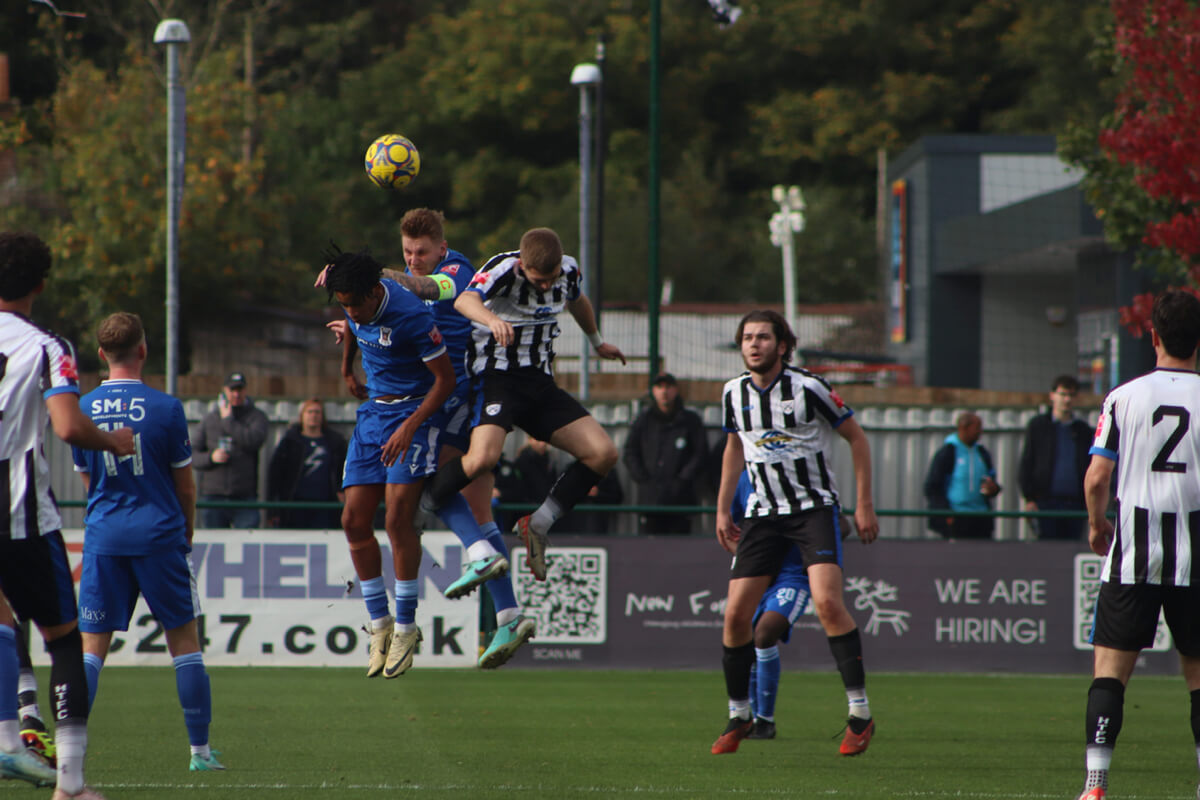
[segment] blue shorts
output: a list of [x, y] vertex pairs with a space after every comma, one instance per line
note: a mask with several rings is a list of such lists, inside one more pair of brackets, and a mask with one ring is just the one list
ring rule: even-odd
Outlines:
[[440, 414], [434, 414], [417, 429], [407, 451], [388, 468], [381, 459], [382, 447], [391, 435], [419, 406], [421, 401], [384, 401], [368, 400], [359, 407], [355, 427], [348, 447], [343, 476], [343, 487], [383, 484], [410, 484], [421, 480], [436, 471], [441, 439]]
[[465, 454], [469, 447], [473, 407], [471, 402], [473, 391], [472, 380], [465, 380], [458, 383], [439, 413], [443, 415], [441, 420], [443, 432], [441, 439], [442, 446], [450, 446]]
[[128, 630], [139, 593], [145, 598], [152, 614], [165, 630], [175, 629], [195, 619], [201, 611], [189, 550], [185, 545], [144, 556], [116, 556], [84, 552], [79, 590], [79, 629], [87, 633], [103, 633]]
[[773, 611], [787, 618], [789, 625], [781, 637], [782, 641], [787, 642], [790, 638], [791, 627], [799, 616], [809, 608], [811, 601], [810, 585], [807, 577], [803, 575], [798, 576], [784, 572], [775, 581], [762, 597], [753, 619], [753, 625], [757, 625], [759, 619], [766, 611]]

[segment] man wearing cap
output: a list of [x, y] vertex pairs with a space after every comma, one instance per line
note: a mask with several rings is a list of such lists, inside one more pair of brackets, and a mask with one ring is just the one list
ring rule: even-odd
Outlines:
[[[697, 505], [696, 487], [707, 459], [707, 443], [701, 419], [695, 412], [684, 408], [676, 378], [668, 373], [660, 373], [654, 380], [651, 391], [653, 401], [632, 424], [625, 446], [623, 459], [631, 477], [638, 484], [638, 503], [656, 505]], [[690, 532], [692, 515], [677, 513], [646, 513], [641, 516], [642, 532], [650, 534], [685, 534]]]
[[[193, 465], [197, 475], [200, 504], [209, 501], [254, 501], [258, 499], [258, 456], [268, 434], [268, 419], [263, 412], [254, 407], [246, 392], [246, 378], [241, 372], [233, 372], [226, 379], [216, 408], [204, 417], [193, 441]], [[260, 527], [258, 508], [203, 508], [201, 512], [201, 528], [251, 528]]]

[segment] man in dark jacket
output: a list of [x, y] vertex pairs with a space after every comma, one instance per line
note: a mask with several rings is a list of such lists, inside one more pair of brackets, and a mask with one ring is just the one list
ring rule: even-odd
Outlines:
[[[241, 372], [229, 374], [218, 400], [218, 408], [204, 416], [193, 442], [193, 466], [196, 471], [200, 501], [254, 501], [258, 499], [258, 456], [268, 433], [268, 419], [263, 412], [254, 407], [246, 392], [246, 380]], [[255, 508], [205, 508], [201, 515], [202, 528], [253, 528], [259, 526], [259, 510]]]
[[943, 447], [936, 452], [929, 466], [924, 487], [929, 509], [944, 510], [942, 515], [930, 517], [929, 527], [948, 538], [963, 539], [987, 539], [992, 537], [994, 521], [991, 517], [968, 517], [949, 515], [945, 511], [985, 512], [991, 509], [992, 500], [1001, 490], [995, 479], [994, 463], [990, 453], [979, 441], [983, 425], [980, 417], [972, 412], [962, 412], [956, 420], [956, 433], [947, 436]]
[[[623, 459], [631, 477], [638, 486], [639, 503], [653, 505], [693, 505], [697, 503], [697, 487], [707, 460], [707, 444], [701, 419], [695, 412], [684, 409], [676, 378], [666, 372], [656, 377], [651, 389], [653, 402], [632, 424], [625, 446]], [[691, 515], [675, 513], [648, 513], [641, 516], [643, 533], [656, 534], [688, 533], [691, 528]]]
[[[1055, 379], [1049, 395], [1050, 411], [1032, 418], [1026, 430], [1019, 466], [1018, 480], [1026, 511], [1085, 511], [1083, 480], [1090, 461], [1089, 448], [1092, 442], [1092, 428], [1084, 421], [1074, 417], [1072, 409], [1080, 385], [1073, 376], [1063, 375]], [[1039, 539], [1081, 540], [1084, 534], [1086, 518], [1037, 518], [1035, 524]]]
[[[327, 425], [322, 401], [314, 396], [301, 404], [298, 421], [290, 425], [276, 447], [268, 466], [267, 499], [274, 501], [342, 501], [345, 495], [340, 487], [348, 442], [342, 435]], [[273, 509], [269, 514], [275, 527], [337, 530], [341, 527], [339, 509]]]

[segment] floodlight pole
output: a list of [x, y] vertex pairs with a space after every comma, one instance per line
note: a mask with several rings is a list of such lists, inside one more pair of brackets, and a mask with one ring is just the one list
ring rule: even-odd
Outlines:
[[180, 75], [179, 46], [190, 42], [190, 33], [186, 23], [177, 19], [167, 19], [159, 23], [154, 34], [154, 43], [166, 45], [167, 77], [167, 164], [166, 301], [166, 393], [173, 395], [177, 393], [178, 363], [179, 298], [178, 283], [179, 266], [178, 261], [179, 244], [178, 237], [181, 199], [183, 191], [186, 130], [185, 90]]
[[[575, 66], [571, 75], [571, 83], [580, 88], [580, 109], [579, 116], [580, 138], [579, 150], [580, 156], [579, 262], [584, 281], [583, 291], [591, 300], [594, 296], [596, 283], [590, 258], [591, 244], [592, 142], [592, 130], [593, 122], [590, 92], [602, 82], [599, 67], [592, 63], [582, 63]], [[588, 402], [590, 394], [590, 368], [591, 344], [585, 335], [582, 340], [579, 391], [580, 400]]]
[[769, 224], [771, 242], [782, 249], [785, 317], [794, 334], [796, 329], [795, 272], [794, 234], [803, 231], [805, 226], [805, 204], [800, 188], [796, 186], [785, 187], [777, 184], [772, 191], [772, 199], [780, 208], [771, 218]]

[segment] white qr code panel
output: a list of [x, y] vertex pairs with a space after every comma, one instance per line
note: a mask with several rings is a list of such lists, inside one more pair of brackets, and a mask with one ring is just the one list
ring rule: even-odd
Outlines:
[[[1096, 603], [1101, 584], [1101, 576], [1104, 559], [1098, 556], [1086, 554], [1080, 554], [1075, 557], [1074, 572], [1073, 645], [1078, 650], [1091, 650], [1090, 638], [1095, 614]], [[1172, 641], [1161, 611], [1153, 646], [1146, 649], [1157, 652], [1166, 652], [1172, 648]]]
[[547, 581], [536, 581], [526, 562], [524, 548], [518, 547], [512, 550], [513, 582], [517, 598], [525, 613], [537, 620], [536, 644], [603, 644], [607, 638], [607, 551], [603, 548], [581, 547], [555, 547], [552, 542], [547, 552]]

